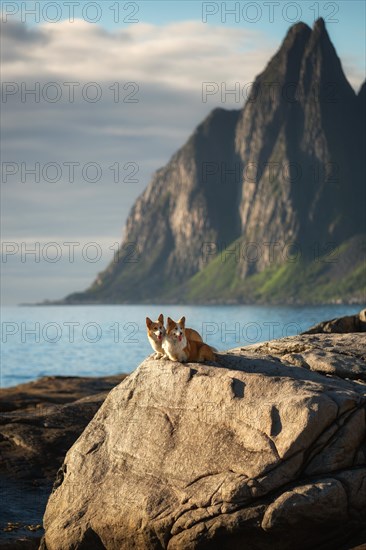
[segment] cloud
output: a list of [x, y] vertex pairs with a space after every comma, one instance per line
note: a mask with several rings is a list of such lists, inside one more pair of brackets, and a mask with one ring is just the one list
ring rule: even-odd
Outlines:
[[37, 46], [38, 45], [45, 47], [47, 46], [48, 38], [42, 31], [28, 28], [25, 24], [17, 21], [13, 21], [6, 24], [4, 22], [1, 26], [2, 51], [1, 55], [2, 63], [10, 64], [20, 60], [23, 60], [32, 54], [30, 48]]
[[[3, 51], [7, 52], [17, 42], [12, 59], [3, 59], [3, 81], [16, 87], [16, 93], [9, 93], [3, 106], [3, 121], [6, 138], [3, 143], [3, 160], [24, 163], [29, 169], [36, 164], [78, 162], [81, 166], [93, 160], [103, 168], [103, 180], [99, 186], [88, 184], [80, 177], [80, 169], [76, 170], [76, 178], [72, 186], [63, 173], [62, 181], [54, 184], [44, 181], [36, 185], [31, 174], [22, 186], [19, 182], [20, 171], [2, 187], [13, 209], [18, 205], [20, 217], [9, 212], [10, 234], [17, 232], [25, 219], [34, 216], [40, 230], [47, 227], [48, 219], [47, 211], [53, 211], [55, 204], [68, 206], [69, 230], [83, 235], [92, 229], [89, 214], [94, 226], [97, 212], [102, 232], [115, 230], [116, 225], [121, 226], [134, 200], [147, 184], [153, 171], [166, 163], [175, 150], [183, 144], [200, 120], [216, 105], [240, 108], [243, 102], [241, 97], [236, 103], [232, 96], [227, 96], [228, 104], [222, 104], [220, 94], [203, 104], [201, 93], [202, 81], [228, 82], [229, 87], [240, 78], [244, 82], [252, 79], [261, 69], [274, 49], [259, 32], [213, 27], [196, 22], [186, 22], [162, 26], [143, 24], [131, 25], [112, 33], [83, 21], [42, 24], [30, 31], [24, 24], [9, 22], [4, 25]], [[137, 162], [139, 169], [138, 182], [134, 185], [112, 185], [110, 166], [117, 162], [123, 166], [129, 162]], [[101, 99], [95, 103], [88, 101], [87, 89], [91, 81], [101, 89]], [[120, 101], [115, 102], [116, 87], [109, 89], [117, 81]], [[57, 89], [62, 91], [59, 101], [51, 101]], [[74, 99], [70, 102], [70, 82], [74, 82]], [[37, 98], [27, 91], [37, 89]], [[84, 199], [84, 208], [80, 213], [80, 204]], [[53, 221], [63, 228], [63, 222]], [[24, 212], [27, 202], [30, 208]]]
[[[18, 46], [11, 60], [4, 59], [4, 71], [8, 79], [53, 77], [86, 81], [132, 81], [167, 85], [184, 89], [196, 90], [203, 78], [219, 81], [253, 78], [266, 61], [273, 46], [260, 31], [210, 26], [197, 21], [189, 21], [161, 26], [141, 23], [110, 32], [81, 20], [72, 22], [66, 21], [55, 24], [46, 23], [38, 26], [36, 30], [28, 31], [19, 23], [8, 22], [5, 26], [4, 45], [8, 52], [7, 42], [18, 36]], [[30, 44], [33, 48], [29, 54]]]
[[347, 55], [344, 59], [342, 64], [343, 68], [348, 80], [353, 88], [358, 93], [365, 79], [365, 71], [361, 69], [363, 62], [362, 55]]

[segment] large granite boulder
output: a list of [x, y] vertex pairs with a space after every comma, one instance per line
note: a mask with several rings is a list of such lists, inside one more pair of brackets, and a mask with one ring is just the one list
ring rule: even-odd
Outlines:
[[[340, 548], [350, 540], [360, 541], [366, 517], [366, 411], [365, 356], [359, 351], [366, 348], [366, 334], [353, 335], [299, 336], [286, 339], [287, 353], [263, 347], [240, 348], [218, 356], [217, 365], [185, 364], [147, 359], [123, 382], [113, 389], [83, 433], [67, 453], [48, 503], [44, 519], [46, 532], [42, 547], [50, 550], [89, 549], [127, 550], [140, 549], [281, 549]], [[317, 373], [316, 362], [307, 356], [300, 365], [301, 345], [324, 362], [323, 345], [333, 346], [335, 356], [348, 355], [348, 367], [331, 375], [321, 368]], [[352, 376], [352, 361], [357, 372]]]

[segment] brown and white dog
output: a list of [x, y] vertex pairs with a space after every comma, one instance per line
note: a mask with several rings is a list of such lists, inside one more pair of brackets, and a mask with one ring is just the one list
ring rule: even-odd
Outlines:
[[[203, 342], [199, 334], [191, 329], [185, 329], [185, 317], [182, 317], [177, 323], [168, 316], [166, 333], [163, 339], [163, 349], [168, 358], [173, 361], [186, 362], [203, 362], [207, 360], [211, 361], [215, 361], [216, 357], [213, 348], [207, 344]], [[199, 336], [199, 340], [192, 338], [192, 332]]]
[[147, 335], [150, 343], [155, 352], [154, 359], [162, 359], [165, 355], [162, 345], [163, 339], [165, 335], [166, 331], [164, 325], [164, 319], [163, 314], [160, 314], [157, 321], [153, 321], [148, 317], [146, 317]]
[[[154, 359], [159, 359], [168, 358], [164, 350], [162, 345], [166, 334], [166, 330], [164, 326], [164, 318], [163, 314], [160, 314], [157, 321], [153, 321], [148, 317], [146, 317], [147, 335], [150, 343], [155, 352]], [[185, 328], [186, 337], [194, 341], [198, 342], [202, 342], [202, 338], [196, 330], [188, 328]]]

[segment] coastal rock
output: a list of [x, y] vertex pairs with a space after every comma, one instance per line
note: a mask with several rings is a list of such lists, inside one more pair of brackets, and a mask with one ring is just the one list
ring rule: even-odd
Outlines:
[[83, 377], [44, 377], [39, 380], [0, 391], [0, 475], [11, 472], [13, 479], [52, 479], [61, 463], [66, 452], [83, 430], [103, 402], [109, 390], [119, 383], [127, 375], [120, 375], [101, 378]]
[[302, 334], [334, 333], [345, 333], [362, 332], [366, 332], [366, 309], [362, 309], [358, 314], [337, 318], [319, 323], [310, 328]]
[[[185, 364], [147, 359], [127, 379], [112, 390], [97, 413], [67, 454], [48, 503], [44, 519], [46, 532], [42, 547], [49, 550], [88, 549], [128, 550], [137, 549], [272, 549], [340, 548], [362, 531], [366, 517], [366, 386], [362, 377], [365, 367], [366, 334], [352, 335], [312, 335], [294, 337], [219, 354], [215, 364]], [[334, 375], [309, 365], [305, 350], [320, 354], [322, 348], [341, 360], [346, 349], [349, 362]], [[291, 354], [299, 355], [300, 359], [288, 359]]]
[[0, 390], [0, 550], [29, 550], [38, 547], [43, 532], [42, 525], [42, 518], [53, 481], [67, 451], [84, 429], [103, 402], [109, 390], [124, 379], [126, 375], [96, 378], [48, 376], [36, 381]]
[[248, 354], [263, 356], [269, 355], [280, 359], [284, 364], [300, 367], [324, 374], [335, 375], [344, 379], [351, 379], [361, 382], [366, 382], [366, 334], [348, 334], [342, 335], [334, 334], [330, 335], [324, 334], [310, 335], [304, 334], [300, 336], [289, 337], [252, 345], [238, 350], [240, 354], [243, 350]]

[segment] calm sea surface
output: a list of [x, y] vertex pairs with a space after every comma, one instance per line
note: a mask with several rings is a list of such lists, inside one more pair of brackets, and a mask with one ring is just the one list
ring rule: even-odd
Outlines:
[[156, 319], [161, 311], [176, 320], [184, 314], [187, 319], [187, 326], [197, 329], [208, 343], [221, 350], [300, 333], [320, 321], [360, 311], [360, 306], [343, 306], [339, 305], [310, 307], [287, 306], [170, 306], [122, 305], [118, 306], [54, 306], [42, 307], [4, 307], [1, 311], [2, 342], [1, 347], [1, 387], [6, 387], [33, 380], [45, 375], [86, 376], [100, 376], [132, 371], [152, 351], [146, 338], [145, 323], [146, 316]]

